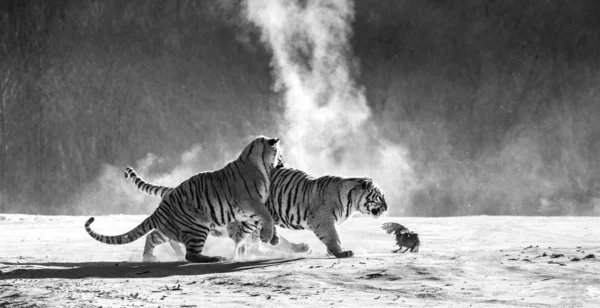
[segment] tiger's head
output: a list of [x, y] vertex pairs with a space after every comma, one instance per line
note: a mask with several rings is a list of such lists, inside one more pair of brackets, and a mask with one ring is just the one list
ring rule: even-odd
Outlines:
[[270, 138], [263, 136], [259, 136], [249, 143], [244, 149], [240, 155], [239, 160], [243, 162], [250, 162], [256, 165], [261, 170], [263, 170], [265, 175], [270, 174], [271, 170], [283, 165], [284, 161], [281, 148], [279, 145], [279, 138]]
[[381, 189], [374, 183], [372, 179], [364, 178], [359, 181], [359, 186], [361, 194], [360, 198], [358, 202], [358, 209], [362, 214], [374, 216], [372, 217], [377, 218], [385, 213], [388, 209], [387, 203], [385, 199], [384, 195]]

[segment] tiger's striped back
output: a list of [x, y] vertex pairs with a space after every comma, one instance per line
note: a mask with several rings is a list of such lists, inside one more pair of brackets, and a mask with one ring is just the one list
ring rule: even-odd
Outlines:
[[[369, 178], [345, 178], [337, 176], [326, 176], [315, 178], [300, 170], [289, 168], [279, 168], [272, 171], [271, 197], [267, 202], [267, 208], [274, 220], [275, 224], [286, 228], [299, 230], [304, 229], [311, 229], [310, 221], [315, 221], [319, 215], [323, 215], [334, 220], [338, 224], [345, 222], [352, 214], [358, 211], [368, 215], [378, 216], [387, 210], [387, 205], [379, 188], [374, 185]], [[380, 204], [378, 208], [368, 209], [363, 206], [372, 204]]]

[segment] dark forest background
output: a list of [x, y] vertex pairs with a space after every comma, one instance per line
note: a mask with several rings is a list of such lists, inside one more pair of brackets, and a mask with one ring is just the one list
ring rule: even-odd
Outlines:
[[[363, 86], [382, 138], [407, 147], [419, 185], [393, 214], [428, 216], [481, 214], [524, 215], [600, 215], [600, 2], [556, 0], [521, 1], [515, 0], [371, 0], [356, 2], [351, 46], [361, 71], [356, 80]], [[0, 212], [55, 214], [80, 214], [84, 211], [74, 198], [79, 192], [95, 182], [105, 164], [121, 167], [132, 164], [151, 153], [164, 158], [153, 171], [166, 172], [177, 166], [179, 156], [194, 144], [202, 145], [202, 158], [197, 171], [221, 167], [225, 151], [238, 152], [251, 135], [278, 135], [278, 124], [271, 119], [281, 115], [284, 104], [272, 88], [269, 51], [260, 43], [258, 30], [243, 19], [239, 1], [53, 0], [0, 0]], [[143, 213], [140, 208], [117, 203], [102, 207], [104, 213]]]

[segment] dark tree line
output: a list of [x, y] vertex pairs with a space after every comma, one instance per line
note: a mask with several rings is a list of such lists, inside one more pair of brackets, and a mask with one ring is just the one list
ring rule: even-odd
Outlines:
[[[96, 177], [104, 164], [123, 166], [133, 163], [150, 152], [167, 157], [177, 157], [194, 144], [210, 145], [228, 140], [234, 143], [253, 134], [266, 134], [272, 126], [266, 115], [279, 110], [270, 103], [269, 55], [247, 49], [236, 37], [234, 26], [227, 22], [228, 9], [215, 3], [192, 1], [167, 2], [157, 1], [16, 1], [1, 1], [0, 15], [2, 39], [0, 63], [1, 96], [0, 113], [0, 211], [24, 211], [50, 213], [70, 211], [64, 206], [72, 195]], [[224, 150], [220, 147], [207, 147], [206, 161], [214, 163]]]
[[600, 124], [592, 119], [600, 114], [598, 86], [600, 33], [600, 21], [594, 16], [600, 11], [600, 5], [593, 1], [456, 1], [378, 1], [379, 6], [371, 7], [359, 1], [354, 46], [363, 67], [362, 81], [367, 87], [369, 102], [380, 117], [388, 137], [408, 144], [423, 186], [416, 194], [408, 213], [424, 215], [471, 214], [597, 214], [600, 209], [600, 159]]
[[[401, 213], [409, 215], [522, 214], [560, 214], [587, 215], [600, 213], [600, 102], [600, 54], [600, 6], [597, 1], [429, 0], [357, 1], [352, 47], [361, 67], [358, 83], [365, 85], [368, 101], [384, 138], [407, 145], [420, 185]], [[1, 0], [0, 13], [0, 212], [79, 213], [69, 206], [72, 196], [95, 178], [104, 164], [119, 166], [131, 164], [151, 152], [163, 157], [177, 157], [195, 143], [205, 147], [202, 170], [220, 165], [223, 152], [237, 150], [233, 147], [252, 134], [277, 134], [277, 126], [270, 118], [281, 114], [283, 104], [272, 88], [268, 51], [259, 43], [257, 30], [244, 22], [240, 13], [241, 1], [147, 1], [63, 0], [59, 1]], [[170, 169], [178, 162], [165, 161], [159, 168]], [[131, 212], [116, 205], [108, 212]]]

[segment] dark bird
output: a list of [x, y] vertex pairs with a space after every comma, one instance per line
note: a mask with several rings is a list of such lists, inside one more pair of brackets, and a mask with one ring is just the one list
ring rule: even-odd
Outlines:
[[402, 225], [397, 223], [391, 222], [387, 222], [382, 225], [382, 229], [386, 231], [389, 234], [394, 233], [396, 237], [397, 244], [400, 248], [391, 252], [395, 253], [399, 251], [405, 246], [406, 250], [403, 253], [409, 250], [415, 253], [419, 251], [420, 243], [419, 239], [418, 234], [411, 231]]

